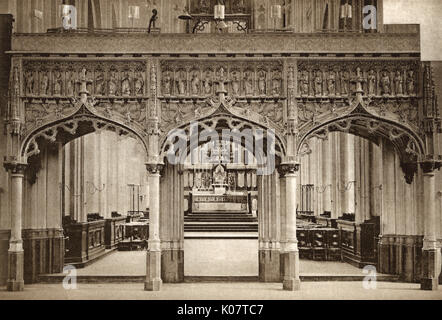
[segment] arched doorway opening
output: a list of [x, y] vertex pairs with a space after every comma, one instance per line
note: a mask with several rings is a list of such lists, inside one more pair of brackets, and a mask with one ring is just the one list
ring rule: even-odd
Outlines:
[[[421, 186], [425, 184], [425, 174], [418, 164], [423, 158], [424, 148], [418, 135], [398, 124], [371, 117], [358, 106], [353, 115], [319, 125], [302, 138], [299, 149], [301, 160], [300, 182], [298, 186], [298, 217], [305, 225], [298, 227], [298, 239], [301, 259], [321, 261], [335, 261], [346, 262], [356, 267], [375, 266], [368, 271], [396, 276], [401, 281], [411, 282], [420, 282], [422, 278], [422, 264], [423, 240], [426, 232], [424, 211], [426, 207]], [[336, 271], [349, 270], [345, 265], [338, 265]], [[362, 271], [355, 270], [359, 274], [363, 276]]]
[[[27, 156], [27, 167], [24, 173], [23, 198], [23, 225], [24, 279], [26, 283], [33, 283], [39, 280], [40, 275], [62, 273], [66, 266], [78, 269], [78, 275], [82, 275], [81, 269], [88, 266], [116, 250], [119, 244], [127, 238], [125, 224], [136, 218], [143, 218], [148, 210], [145, 169], [146, 149], [142, 142], [122, 127], [108, 123], [98, 122], [92, 118], [63, 122], [35, 133], [29, 140]], [[99, 274], [109, 274], [115, 266], [106, 266]], [[139, 276], [145, 272], [145, 263], [140, 264]], [[126, 270], [120, 270], [118, 274], [125, 274]], [[143, 241], [147, 241], [147, 222], [146, 225], [146, 237]]]
[[[284, 145], [278, 136], [257, 124], [236, 117], [226, 112], [217, 115], [184, 126], [172, 132], [162, 141], [162, 157], [165, 164], [160, 185], [160, 197], [163, 205], [160, 209], [160, 237], [162, 244], [162, 279], [166, 282], [184, 282], [184, 276], [195, 277], [253, 277], [268, 280], [271, 273], [278, 282], [281, 276], [278, 244], [280, 240], [279, 197], [270, 198], [271, 188], [279, 190], [277, 167], [284, 152]], [[216, 265], [212, 259], [221, 259], [223, 255], [230, 260], [231, 266], [223, 270], [221, 265]], [[265, 253], [272, 250], [277, 251], [277, 260], [271, 261]], [[193, 128], [202, 135], [195, 138]], [[190, 251], [187, 259], [185, 249]], [[201, 263], [192, 260], [195, 256]]]

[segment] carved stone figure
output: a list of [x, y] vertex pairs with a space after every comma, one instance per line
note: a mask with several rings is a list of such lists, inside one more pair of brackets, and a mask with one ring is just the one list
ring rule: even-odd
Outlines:
[[403, 95], [403, 78], [400, 71], [399, 70], [396, 72], [395, 81], [395, 91], [396, 95]]
[[40, 90], [41, 95], [48, 95], [49, 85], [49, 78], [47, 72], [43, 72], [42, 77], [41, 75]]
[[26, 84], [26, 94], [31, 94], [31, 95], [35, 93], [35, 77], [33, 71], [28, 71], [26, 74], [25, 78]]
[[334, 71], [330, 71], [327, 81], [328, 92], [330, 96], [335, 96], [336, 92], [336, 84], [335, 86], [336, 79], [336, 75]]
[[266, 72], [262, 70], [261, 70], [258, 75], [258, 87], [259, 95], [266, 95]]
[[185, 95], [187, 90], [186, 91], [187, 85], [187, 79], [185, 71], [180, 71], [179, 74], [179, 76], [176, 82], [177, 82], [177, 86], [178, 94], [181, 95]]
[[212, 74], [210, 70], [207, 70], [205, 73], [204, 79], [203, 80], [203, 84], [204, 92], [206, 95], [210, 95], [212, 92]]
[[111, 95], [112, 96], [117, 94], [117, 80], [116, 71], [114, 70], [113, 69], [110, 73], [109, 82], [108, 87], [109, 85], [109, 95]]
[[61, 72], [57, 70], [54, 74], [54, 95], [61, 95], [62, 87], [62, 77]]
[[199, 73], [198, 71], [194, 71], [192, 75], [191, 84], [191, 93], [194, 95], [198, 95], [200, 92], [200, 82]]
[[232, 87], [233, 95], [238, 96], [240, 93], [240, 83], [239, 76], [237, 71], [234, 71], [232, 74]]
[[372, 96], [376, 94], [376, 74], [374, 70], [370, 70], [368, 74], [368, 93], [371, 97]]
[[411, 70], [408, 72], [407, 83], [407, 93], [410, 95], [415, 95], [415, 85], [414, 72], [415, 71]]
[[315, 75], [314, 82], [315, 95], [317, 96], [321, 96], [322, 94], [322, 73], [321, 71], [317, 71]]
[[144, 85], [144, 81], [143, 76], [141, 72], [137, 71], [135, 75], [135, 94], [138, 95], [143, 95]]
[[200, 10], [200, 13], [209, 13], [210, 9], [210, 0], [199, 0], [199, 6], [198, 6]]
[[273, 76], [272, 83], [272, 89], [273, 95], [275, 95], [276, 96], [281, 94], [281, 76], [278, 71], [275, 71]]
[[349, 73], [346, 69], [341, 75], [341, 94], [344, 95], [348, 95], [349, 91]]
[[171, 85], [172, 79], [169, 72], [168, 71], [164, 73], [163, 80], [163, 94], [166, 95], [170, 95], [171, 93]]
[[308, 96], [309, 94], [309, 75], [308, 71], [303, 71], [300, 83], [300, 87], [301, 95], [304, 96]]
[[250, 95], [249, 96], [254, 94], [253, 84], [253, 80], [252, 73], [251, 71], [246, 71], [248, 72], [245, 72], [244, 82], [245, 92], [246, 95]]
[[104, 77], [103, 72], [99, 71], [98, 71], [95, 82], [95, 94], [98, 95], [103, 95], [104, 93]]
[[73, 72], [69, 71], [66, 74], [66, 95], [71, 96], [75, 95], [74, 94], [74, 85], [75, 81]]
[[244, 13], [245, 11], [245, 7], [244, 0], [233, 0], [232, 8], [235, 13]]
[[226, 92], [225, 85], [227, 83], [228, 83], [225, 71], [226, 70], [222, 67], [221, 67], [218, 72], [218, 86], [217, 93], [220, 92]]
[[381, 82], [382, 94], [385, 95], [389, 95], [390, 93], [390, 89], [391, 83], [390, 78], [387, 72], [385, 71], [382, 72]]
[[130, 96], [131, 94], [131, 81], [129, 72], [125, 71], [123, 74], [122, 83], [121, 81], [122, 94], [125, 96]]

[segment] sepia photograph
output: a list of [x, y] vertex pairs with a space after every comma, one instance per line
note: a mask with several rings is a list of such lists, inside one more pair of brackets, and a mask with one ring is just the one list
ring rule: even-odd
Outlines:
[[0, 243], [0, 301], [59, 300], [139, 300], [163, 312], [164, 319], [258, 319], [271, 318], [269, 301], [289, 303], [316, 300], [351, 301], [442, 300], [442, 0], [0, 0]]

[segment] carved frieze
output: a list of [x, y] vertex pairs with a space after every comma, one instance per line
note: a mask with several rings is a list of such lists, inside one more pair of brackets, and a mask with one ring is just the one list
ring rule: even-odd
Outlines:
[[418, 66], [416, 61], [377, 61], [342, 61], [338, 62], [330, 61], [301, 61], [298, 65], [298, 97], [323, 97], [321, 98], [345, 97], [350, 95], [356, 91], [356, 84], [352, 80], [359, 76], [356, 68], [360, 68], [360, 75], [363, 79], [363, 91], [365, 96], [376, 97], [415, 97], [417, 94], [417, 75]]
[[89, 82], [87, 89], [89, 93], [94, 96], [121, 97], [140, 97], [145, 96], [146, 90], [145, 86], [146, 78], [146, 61], [56, 61], [26, 60], [23, 65], [24, 67], [24, 82], [23, 95], [27, 97], [74, 97], [78, 96], [80, 89], [79, 81], [81, 72], [83, 68], [86, 70], [86, 77]]
[[282, 62], [273, 60], [264, 62], [260, 61], [192, 61], [180, 61], [178, 60], [170, 61], [165, 60], [162, 65], [161, 97], [208, 97], [216, 94], [221, 86], [226, 90], [228, 95], [235, 97], [262, 97], [266, 96], [279, 97], [284, 96], [282, 70]]

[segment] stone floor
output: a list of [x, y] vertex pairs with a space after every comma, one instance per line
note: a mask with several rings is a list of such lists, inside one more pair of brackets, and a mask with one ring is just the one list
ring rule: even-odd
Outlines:
[[[139, 276], [145, 275], [146, 271], [146, 252], [142, 251], [134, 251], [130, 252], [114, 252], [85, 268], [77, 270], [77, 274], [81, 276], [98, 275]], [[322, 262], [305, 260], [301, 260], [300, 265], [300, 275], [363, 275], [363, 271], [346, 263], [336, 262]], [[205, 265], [200, 265], [200, 261], [191, 259], [186, 259], [184, 264], [195, 264], [200, 266], [190, 266], [189, 269], [193, 270], [213, 268], [211, 272], [207, 271], [203, 274], [191, 274], [194, 276], [199, 276], [214, 273], [223, 268], [223, 263], [229, 263], [224, 260], [216, 261], [211, 264], [209, 260]], [[255, 274], [250, 274], [249, 269], [243, 274], [237, 274], [246, 276], [253, 275], [258, 275], [258, 269], [256, 265]], [[224, 274], [215, 274], [221, 276]]]
[[201, 283], [167, 284], [163, 285], [163, 290], [159, 292], [145, 292], [142, 284], [78, 284], [76, 290], [65, 290], [61, 284], [45, 284], [27, 285], [24, 292], [11, 293], [6, 292], [4, 288], [0, 288], [0, 300], [26, 300], [30, 299], [43, 300], [128, 300], [255, 300], [355, 300], [406, 300], [410, 299], [415, 300], [429, 299], [434, 300], [442, 300], [442, 287], [437, 291], [421, 291], [418, 284], [410, 284], [383, 282], [378, 282], [376, 289], [365, 290], [361, 282], [304, 282], [299, 292], [283, 292], [281, 284], [249, 283]]

